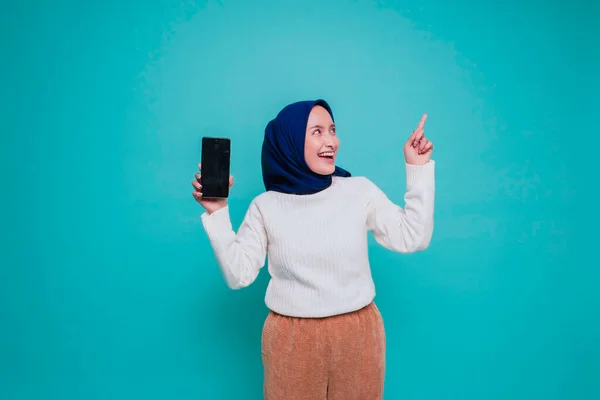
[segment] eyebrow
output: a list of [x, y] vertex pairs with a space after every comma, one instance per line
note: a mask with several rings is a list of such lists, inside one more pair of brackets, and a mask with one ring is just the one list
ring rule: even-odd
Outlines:
[[[318, 124], [314, 125], [308, 128], [310, 129], [319, 128], [324, 129], [324, 126], [320, 125], [321, 124]], [[331, 127], [335, 127], [335, 124], [331, 124]]]

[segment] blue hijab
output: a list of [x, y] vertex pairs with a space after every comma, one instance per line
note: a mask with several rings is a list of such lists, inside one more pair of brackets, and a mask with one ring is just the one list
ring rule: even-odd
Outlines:
[[331, 184], [333, 175], [347, 177], [352, 176], [349, 172], [337, 166], [332, 175], [321, 175], [312, 171], [306, 163], [304, 151], [305, 145], [306, 129], [309, 115], [314, 106], [322, 106], [327, 110], [333, 119], [333, 114], [328, 104], [323, 99], [314, 101], [302, 101], [290, 104], [283, 108], [276, 117], [267, 124], [263, 143], [261, 160], [262, 166], [263, 180], [266, 190], [290, 194], [304, 195], [313, 194], [328, 188]]

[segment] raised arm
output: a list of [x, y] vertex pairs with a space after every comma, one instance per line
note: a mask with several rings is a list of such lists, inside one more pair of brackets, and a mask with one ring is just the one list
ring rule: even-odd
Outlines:
[[[253, 200], [237, 233], [233, 231], [226, 199], [216, 199], [204, 198], [202, 195], [201, 174], [197, 173], [192, 183], [194, 189], [192, 194], [197, 202], [205, 208], [206, 212], [201, 215], [201, 220], [209, 238], [219, 266], [228, 286], [232, 289], [238, 289], [248, 286], [255, 281], [261, 268], [265, 265], [267, 246], [267, 238], [260, 211]], [[233, 177], [230, 176], [229, 186], [232, 187], [234, 183]], [[199, 163], [197, 168], [202, 169]]]
[[238, 289], [249, 286], [256, 280], [260, 270], [265, 264], [267, 248], [267, 237], [260, 212], [256, 204], [252, 202], [237, 233], [232, 228], [228, 207], [222, 208], [210, 214], [206, 213], [202, 214], [201, 219], [210, 241], [219, 266], [227, 284], [232, 289]]
[[423, 114], [419, 123], [406, 142], [403, 149], [406, 163], [406, 175], [407, 191], [404, 197], [405, 201], [405, 208], [403, 209], [389, 200], [382, 191], [373, 184], [369, 193], [368, 225], [378, 243], [392, 250], [405, 253], [423, 250], [429, 246], [433, 231], [433, 221], [435, 186], [435, 164], [431, 157], [433, 145], [425, 136], [424, 129], [428, 114]]
[[434, 222], [435, 179], [434, 174], [435, 164], [433, 160], [424, 165], [406, 165], [407, 171], [407, 191], [404, 197], [405, 203], [404, 209], [394, 203], [373, 183], [369, 183], [367, 224], [376, 241], [387, 249], [402, 253], [409, 253], [424, 250], [429, 246], [432, 237]]

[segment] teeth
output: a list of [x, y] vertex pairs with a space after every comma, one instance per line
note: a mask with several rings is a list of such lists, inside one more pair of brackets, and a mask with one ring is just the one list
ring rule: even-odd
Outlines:
[[325, 153], [320, 153], [319, 156], [329, 157], [330, 155], [331, 157], [335, 154], [332, 152], [323, 152]]

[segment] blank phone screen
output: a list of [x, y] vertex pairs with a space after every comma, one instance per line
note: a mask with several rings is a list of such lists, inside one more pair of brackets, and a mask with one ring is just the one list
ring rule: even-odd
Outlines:
[[206, 137], [202, 139], [201, 181], [203, 197], [210, 198], [227, 198], [229, 194], [230, 156], [230, 139], [224, 138], [208, 138]]

